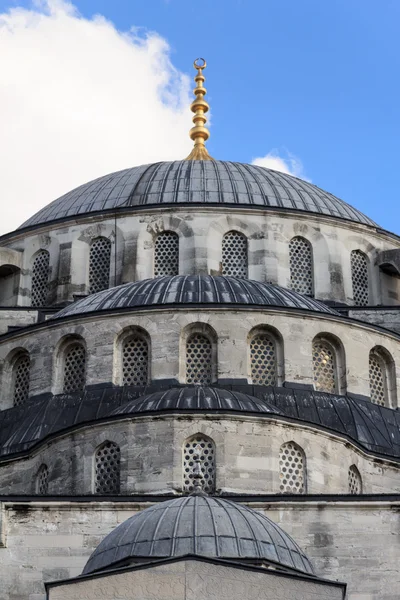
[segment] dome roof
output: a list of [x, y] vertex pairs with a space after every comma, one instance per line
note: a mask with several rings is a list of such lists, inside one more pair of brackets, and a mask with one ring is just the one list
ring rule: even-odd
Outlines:
[[336, 217], [372, 226], [376, 225], [372, 220], [340, 199], [310, 183], [289, 175], [259, 166], [223, 161], [184, 161], [162, 162], [139, 166], [106, 175], [83, 185], [69, 192], [43, 208], [24, 223], [20, 228], [33, 226], [65, 218], [86, 214], [158, 205], [236, 205], [295, 210]]
[[314, 574], [309, 560], [289, 535], [264, 515], [230, 500], [205, 496], [192, 495], [163, 502], [139, 512], [122, 523], [105, 538], [91, 555], [84, 569], [83, 575], [112, 567], [130, 559], [147, 558], [157, 559], [193, 555], [214, 558], [241, 560], [271, 560], [290, 568], [296, 569], [309, 574]]
[[157, 307], [167, 305], [198, 305], [227, 304], [261, 306], [274, 306], [307, 310], [338, 315], [338, 313], [323, 303], [290, 290], [271, 284], [227, 276], [195, 275], [191, 276], [180, 275], [155, 278], [126, 284], [95, 293], [68, 306], [57, 313], [51, 318], [55, 319], [99, 311], [147, 307]]
[[110, 416], [119, 415], [134, 414], [157, 411], [171, 411], [175, 410], [202, 411], [208, 410], [213, 411], [234, 411], [260, 413], [282, 414], [278, 408], [259, 398], [241, 392], [212, 387], [188, 386], [155, 392], [129, 402], [121, 406], [112, 412]]

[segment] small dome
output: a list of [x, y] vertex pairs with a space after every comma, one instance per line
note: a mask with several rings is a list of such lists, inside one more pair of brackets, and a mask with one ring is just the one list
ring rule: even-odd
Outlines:
[[87, 574], [108, 569], [136, 559], [155, 559], [193, 555], [214, 558], [241, 560], [269, 560], [309, 574], [314, 574], [309, 560], [290, 536], [263, 514], [230, 500], [205, 496], [189, 496], [166, 501], [139, 512], [122, 523], [105, 538], [91, 555], [82, 574]]
[[213, 276], [207, 275], [189, 276], [180, 275], [155, 278], [122, 285], [93, 294], [68, 306], [57, 313], [52, 318], [60, 318], [100, 311], [146, 307], [157, 307], [165, 305], [219, 305], [224, 304], [247, 305], [262, 307], [271, 306], [300, 309], [338, 315], [338, 313], [323, 303], [290, 290], [271, 284], [227, 276]]
[[340, 199], [310, 183], [284, 173], [253, 165], [213, 160], [207, 161], [180, 161], [154, 163], [135, 167], [109, 174], [87, 183], [71, 191], [49, 204], [26, 221], [20, 228], [29, 227], [61, 219], [96, 213], [123, 211], [150, 206], [218, 205], [269, 208], [281, 210], [294, 210], [331, 216], [368, 225], [377, 226], [374, 222], [362, 213]]
[[137, 414], [145, 412], [178, 411], [231, 411], [255, 413], [263, 413], [282, 414], [278, 408], [261, 399], [236, 391], [230, 391], [220, 388], [196, 386], [188, 386], [156, 392], [131, 401], [113, 411], [111, 415]]

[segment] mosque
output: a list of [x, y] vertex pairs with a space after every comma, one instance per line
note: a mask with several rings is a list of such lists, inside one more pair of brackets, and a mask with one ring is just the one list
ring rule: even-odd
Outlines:
[[93, 180], [55, 200], [0, 241], [0, 600], [398, 600], [400, 585], [400, 420], [398, 391], [400, 378], [400, 239], [345, 202], [307, 181], [255, 165], [215, 160], [207, 152], [205, 61], [195, 61], [193, 149], [187, 159], [137, 166]]

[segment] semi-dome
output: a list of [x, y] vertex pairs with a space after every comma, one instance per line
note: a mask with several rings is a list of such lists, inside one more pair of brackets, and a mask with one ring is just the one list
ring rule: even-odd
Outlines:
[[146, 307], [157, 307], [167, 305], [219, 305], [224, 304], [249, 305], [262, 307], [273, 306], [288, 308], [293, 308], [337, 315], [338, 313], [320, 301], [304, 296], [294, 291], [272, 284], [226, 276], [196, 275], [189, 276], [183, 275], [159, 277], [125, 284], [93, 294], [66, 307], [57, 313], [52, 318], [56, 319], [100, 311]]
[[121, 211], [152, 206], [219, 205], [253, 207], [301, 211], [335, 217], [368, 225], [377, 226], [374, 222], [358, 210], [331, 194], [310, 183], [293, 176], [262, 167], [240, 163], [214, 160], [183, 160], [168, 162], [161, 162], [139, 166], [112, 173], [86, 183], [62, 196], [43, 208], [24, 223], [20, 228], [29, 227], [62, 219], [90, 214]]
[[214, 387], [192, 386], [187, 386], [155, 392], [129, 402], [119, 407], [111, 413], [112, 416], [117, 415], [137, 414], [146, 412], [179, 411], [231, 411], [255, 413], [264, 413], [281, 414], [280, 410], [275, 406], [262, 399], [237, 391]]
[[250, 561], [273, 561], [285, 567], [313, 575], [313, 570], [309, 559], [289, 535], [264, 515], [254, 510], [227, 499], [193, 495], [163, 502], [139, 512], [122, 523], [105, 538], [91, 555], [84, 569], [84, 574], [105, 570], [137, 560], [167, 558], [191, 555], [213, 558]]

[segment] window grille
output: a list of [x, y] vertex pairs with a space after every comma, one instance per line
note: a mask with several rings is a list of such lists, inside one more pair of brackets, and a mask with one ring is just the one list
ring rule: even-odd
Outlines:
[[148, 382], [148, 370], [149, 354], [147, 341], [143, 338], [138, 336], [134, 336], [127, 339], [123, 344], [122, 356], [123, 364], [122, 368], [123, 374], [123, 386], [138, 385], [146, 385]]
[[316, 391], [322, 391], [330, 393], [334, 393], [337, 391], [336, 378], [336, 361], [335, 352], [331, 346], [322, 341], [314, 341], [312, 349], [314, 377], [314, 383]]
[[89, 294], [95, 293], [109, 288], [110, 267], [111, 251], [111, 242], [108, 238], [100, 237], [93, 240], [90, 247], [89, 264]]
[[194, 333], [187, 339], [186, 348], [186, 383], [192, 384], [209, 385], [212, 381], [212, 345], [210, 341], [205, 335], [198, 333]]
[[387, 405], [387, 391], [386, 368], [384, 361], [378, 354], [371, 352], [369, 358], [369, 380], [371, 401], [379, 405], [383, 406]]
[[251, 374], [251, 379], [253, 384], [271, 386], [276, 385], [276, 354], [274, 341], [266, 334], [257, 334], [251, 339], [250, 346]]
[[36, 494], [41, 495], [48, 495], [48, 483], [49, 475], [48, 468], [44, 463], [39, 469], [36, 478]]
[[14, 406], [20, 405], [26, 402], [29, 396], [30, 374], [30, 360], [29, 355], [23, 354], [15, 361], [13, 369], [13, 396]]
[[236, 231], [230, 231], [223, 236], [222, 245], [222, 274], [237, 277], [247, 277], [248, 271], [248, 261], [247, 238], [242, 234]]
[[302, 237], [294, 237], [289, 244], [290, 274], [290, 285], [293, 290], [299, 293], [311, 296], [313, 295], [313, 284], [312, 261], [312, 249], [310, 243]]
[[301, 494], [306, 492], [305, 479], [305, 459], [303, 451], [293, 442], [289, 442], [282, 445], [280, 449], [279, 463], [280, 471], [280, 489], [281, 493]]
[[95, 458], [95, 494], [116, 494], [120, 492], [120, 449], [118, 445], [113, 442], [107, 441], [96, 451]]
[[37, 255], [33, 263], [32, 271], [31, 294], [31, 302], [32, 306], [45, 306], [47, 301], [48, 286], [49, 268], [50, 255], [46, 250], [42, 250]]
[[173, 276], [179, 274], [179, 237], [175, 232], [167, 231], [158, 235], [155, 242], [154, 255], [154, 277], [165, 276]]
[[352, 465], [349, 469], [348, 474], [348, 490], [349, 494], [357, 495], [362, 494], [362, 481], [361, 476], [356, 466]]
[[369, 298], [368, 269], [367, 259], [364, 253], [358, 250], [351, 251], [351, 274], [352, 280], [353, 298], [355, 305], [361, 306], [368, 305]]
[[183, 490], [189, 493], [193, 491], [193, 476], [196, 463], [195, 458], [199, 459], [199, 464], [202, 474], [202, 488], [207, 493], [213, 493], [215, 490], [215, 447], [213, 441], [204, 436], [198, 435], [184, 443], [183, 456]]
[[85, 386], [86, 378], [86, 351], [82, 344], [78, 343], [74, 343], [67, 348], [64, 358], [64, 370], [63, 393], [70, 393], [83, 390]]

